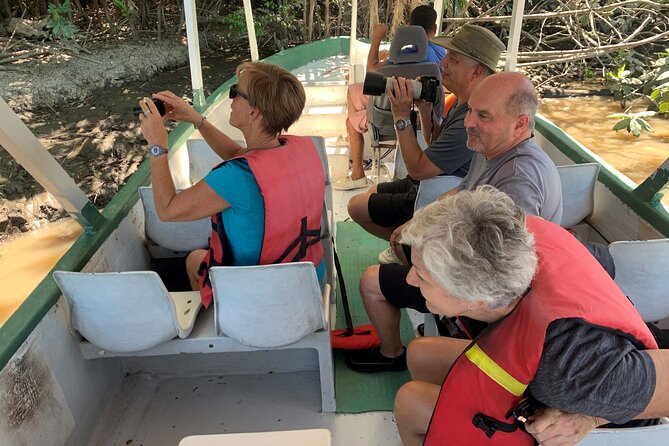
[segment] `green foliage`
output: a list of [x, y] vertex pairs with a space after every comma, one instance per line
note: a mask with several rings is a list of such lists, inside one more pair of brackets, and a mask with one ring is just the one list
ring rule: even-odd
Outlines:
[[647, 83], [647, 91], [650, 91], [649, 98], [651, 102], [648, 110], [654, 110], [665, 116], [669, 116], [669, 48], [663, 52], [658, 53], [659, 58], [653, 63], [653, 68], [649, 75], [649, 79]]
[[644, 111], [646, 112], [632, 113], [623, 113], [610, 115], [607, 117], [620, 119], [619, 120], [612, 129], [616, 131], [625, 130], [638, 138], [640, 135], [642, 130], [650, 132], [653, 132], [652, 126], [643, 118], [654, 116], [656, 112], [652, 111]]
[[116, 8], [123, 16], [127, 18], [128, 17], [132, 14], [132, 12], [128, 4], [123, 0], [113, 0], [113, 3]]
[[632, 76], [632, 71], [626, 69], [626, 65], [624, 63], [618, 70], [617, 72], [608, 72], [607, 76], [609, 79], [609, 88], [614, 95], [614, 98], [619, 101], [621, 108], [625, 108], [626, 102], [638, 95], [644, 83], [639, 79]]
[[[272, 0], [265, 0], [260, 7], [254, 9], [255, 27], [256, 36], [259, 40], [264, 39], [264, 43], [271, 42], [276, 50], [283, 50], [293, 41], [302, 38], [303, 32], [301, 20], [296, 19], [302, 15], [302, 2], [294, 0], [288, 0], [278, 4]], [[242, 37], [247, 35], [246, 23], [243, 8], [239, 7], [223, 17], [222, 21], [228, 28], [230, 33], [237, 37]]]
[[77, 33], [78, 29], [66, 16], [67, 14], [71, 14], [71, 0], [65, 0], [65, 2], [61, 4], [49, 3], [48, 8], [47, 27], [51, 28], [54, 37], [59, 38], [72, 38]]
[[243, 8], [239, 7], [228, 14], [222, 17], [222, 22], [229, 27], [230, 33], [236, 36], [241, 36], [246, 35], [246, 24], [244, 12]]
[[627, 70], [624, 63], [616, 73], [609, 72], [607, 76], [609, 80], [609, 87], [614, 94], [615, 98], [620, 101], [621, 107], [624, 108], [626, 101], [642, 94], [648, 98], [649, 102], [648, 111], [639, 113], [622, 113], [609, 116], [620, 120], [614, 125], [613, 130], [625, 130], [637, 137], [640, 135], [641, 131], [652, 131], [650, 124], [643, 118], [658, 115], [669, 117], [669, 48], [663, 52], [657, 53], [658, 58], [654, 61], [649, 69], [642, 71], [638, 77], [634, 76], [631, 70]]

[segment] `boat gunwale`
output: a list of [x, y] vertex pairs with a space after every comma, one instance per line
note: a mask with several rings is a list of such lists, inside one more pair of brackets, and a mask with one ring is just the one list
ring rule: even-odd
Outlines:
[[[44, 317], [59, 300], [61, 293], [52, 277], [53, 270], [80, 271], [136, 204], [139, 198], [138, 188], [150, 184], [150, 163], [145, 159], [140, 166], [102, 212], [103, 221], [94, 234], [83, 233], [59, 260], [46, 276], [0, 328], [0, 371], [9, 362]], [[669, 215], [662, 205], [652, 202], [642, 202], [634, 193], [634, 189], [627, 184], [605, 163], [600, 170], [599, 179], [611, 192], [662, 233], [669, 238]], [[333, 37], [284, 50], [263, 60], [292, 70], [312, 61], [338, 55], [348, 55], [350, 37]], [[537, 127], [542, 130], [542, 134], [562, 152], [576, 163], [601, 162], [587, 149], [545, 118], [537, 116]], [[208, 97], [200, 111], [206, 116], [226, 97], [226, 93], [237, 77], [232, 77], [218, 88]], [[180, 123], [169, 134], [169, 147], [182, 147], [195, 130], [191, 124]]]

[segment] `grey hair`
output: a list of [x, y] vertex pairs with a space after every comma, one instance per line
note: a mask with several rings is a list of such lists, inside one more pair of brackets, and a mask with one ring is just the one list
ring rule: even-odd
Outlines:
[[538, 107], [538, 98], [535, 90], [530, 81], [526, 78], [526, 82], [523, 82], [524, 85], [520, 85], [514, 93], [510, 97], [507, 103], [507, 109], [512, 116], [519, 116], [523, 115], [527, 116], [529, 121], [528, 124], [529, 129], [533, 131], [535, 127], [535, 117]]
[[419, 250], [425, 267], [429, 273], [449, 294], [469, 302], [483, 302], [490, 308], [498, 308], [508, 305], [523, 295], [530, 285], [537, 267], [537, 261], [533, 235], [527, 230], [524, 213], [508, 195], [490, 186], [482, 186], [473, 191], [463, 191], [427, 206], [416, 213], [413, 219], [403, 229], [401, 241]]

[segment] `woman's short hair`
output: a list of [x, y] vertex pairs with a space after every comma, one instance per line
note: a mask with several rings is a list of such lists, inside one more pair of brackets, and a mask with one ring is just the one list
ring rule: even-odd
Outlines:
[[261, 62], [246, 62], [239, 65], [236, 70], [238, 79], [246, 78], [245, 92], [248, 96], [250, 105], [259, 109], [262, 114], [264, 130], [272, 134], [277, 134], [288, 129], [294, 122], [298, 120], [304, 108], [306, 99], [304, 88], [295, 75], [280, 67], [272, 64]]
[[491, 308], [506, 306], [524, 294], [533, 279], [537, 266], [533, 235], [527, 230], [524, 213], [508, 195], [490, 186], [482, 186], [473, 191], [463, 191], [421, 209], [403, 230], [401, 241], [419, 250], [425, 267], [431, 276], [451, 295], [470, 302], [483, 302]]

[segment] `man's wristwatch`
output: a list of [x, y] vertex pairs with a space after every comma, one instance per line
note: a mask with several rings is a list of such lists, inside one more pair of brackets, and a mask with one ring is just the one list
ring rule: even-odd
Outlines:
[[399, 131], [411, 126], [411, 122], [410, 119], [406, 118], [407, 119], [398, 119], [394, 124], [395, 129]]
[[156, 157], [168, 153], [168, 149], [162, 147], [158, 145], [153, 145], [149, 150], [149, 154], [152, 156]]

